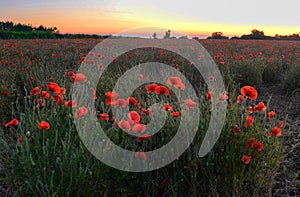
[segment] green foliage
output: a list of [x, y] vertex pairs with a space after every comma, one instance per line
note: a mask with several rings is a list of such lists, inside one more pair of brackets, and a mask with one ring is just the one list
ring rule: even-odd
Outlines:
[[296, 65], [291, 65], [289, 69], [284, 76], [283, 85], [284, 89], [287, 91], [293, 91], [297, 89], [300, 89], [300, 64]]
[[[9, 97], [0, 94], [1, 105], [11, 107], [10, 101], [13, 101], [11, 117], [6, 117], [5, 123], [15, 116], [19, 121], [19, 126], [0, 127], [0, 168], [6, 175], [6, 180], [13, 184], [15, 196], [102, 196], [106, 195], [115, 196], [121, 195], [134, 196], [218, 196], [253, 196], [258, 195], [266, 188], [270, 188], [283, 151], [280, 138], [268, 136], [271, 129], [279, 123], [276, 117], [271, 120], [267, 118], [268, 107], [267, 111], [249, 114], [248, 108], [257, 102], [247, 100], [237, 104], [236, 99], [238, 90], [236, 77], [241, 73], [245, 77], [241, 83], [260, 85], [264, 64], [261, 58], [242, 60], [235, 64], [233, 60], [222, 56], [225, 66], [220, 68], [224, 76], [229, 97], [227, 119], [220, 138], [212, 151], [202, 159], [197, 156], [199, 148], [209, 124], [211, 102], [206, 99], [207, 89], [199, 75], [186, 61], [172, 53], [159, 52], [151, 49], [137, 50], [129, 52], [131, 58], [125, 54], [118, 58], [118, 62], [113, 62], [100, 78], [103, 83], [99, 83], [97, 89], [96, 113], [109, 113], [110, 120], [102, 124], [114, 142], [126, 148], [131, 149], [159, 147], [171, 140], [178, 128], [179, 118], [172, 117], [168, 112], [167, 123], [159, 133], [153, 137], [153, 142], [144, 142], [137, 144], [134, 139], [124, 136], [124, 132], [113, 124], [110, 107], [105, 105], [105, 92], [110, 91], [117, 80], [126, 70], [140, 63], [140, 58], [146, 62], [160, 55], [160, 61], [169, 64], [177, 62], [176, 68], [182, 73], [188, 76], [200, 99], [199, 104], [200, 115], [198, 132], [192, 144], [184, 154], [172, 163], [160, 169], [143, 173], [132, 173], [116, 170], [102, 163], [89, 153], [81, 141], [74, 125], [74, 118], [70, 108], [63, 105], [59, 105], [50, 98], [45, 100], [45, 106], [37, 104], [42, 95], [34, 96], [30, 94], [34, 87], [38, 87], [42, 90], [47, 91], [47, 84], [52, 81], [67, 89], [64, 100], [70, 100], [70, 77], [63, 75], [71, 70], [76, 70], [80, 61], [96, 44], [98, 40], [44, 40], [34, 41], [21, 40], [17, 41], [2, 41], [1, 57], [5, 57], [4, 62], [10, 62], [6, 67], [2, 66], [2, 83], [9, 83]], [[141, 105], [147, 107], [156, 102], [169, 102], [176, 110], [180, 110], [178, 100], [171, 97], [165, 97], [144, 91], [146, 84], [134, 91], [133, 96], [141, 101]], [[257, 151], [255, 147], [249, 148], [245, 146], [251, 137], [265, 145], [262, 151]], [[253, 126], [244, 127], [246, 115], [254, 116], [255, 121]], [[250, 164], [246, 164], [241, 161], [242, 155], [252, 155], [255, 151], [258, 156], [251, 158]], [[37, 127], [41, 120], [47, 121], [51, 126], [49, 130], [42, 130]], [[31, 57], [19, 59], [18, 69], [14, 69], [11, 63], [13, 58], [17, 58], [21, 55]], [[143, 115], [142, 120], [145, 124], [149, 121], [149, 117]], [[238, 134], [234, 129], [240, 128]], [[22, 141], [16, 142], [21, 137]]]

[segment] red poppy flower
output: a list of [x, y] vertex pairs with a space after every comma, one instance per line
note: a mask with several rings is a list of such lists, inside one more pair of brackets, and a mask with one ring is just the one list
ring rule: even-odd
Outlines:
[[225, 65], [225, 63], [223, 60], [221, 63], [220, 61], [220, 65], [223, 65], [221, 66]]
[[238, 95], [237, 98], [237, 103], [239, 103], [245, 100], [245, 97], [242, 95]]
[[113, 104], [115, 107], [120, 106], [124, 108], [126, 108], [127, 103], [126, 100], [121, 98], [122, 99], [119, 99], [114, 102], [113, 103]]
[[128, 104], [132, 106], [139, 106], [139, 102], [133, 97], [129, 97], [127, 100]]
[[268, 114], [268, 118], [271, 119], [275, 116], [275, 112], [274, 111], [270, 111]]
[[245, 86], [241, 88], [241, 93], [242, 95], [247, 97], [248, 98], [252, 100], [255, 100], [257, 98], [258, 94], [255, 88], [251, 86]]
[[133, 132], [136, 133], [144, 133], [146, 129], [146, 125], [137, 123], [137, 124], [134, 125], [132, 129]]
[[105, 93], [105, 95], [107, 98], [105, 102], [106, 105], [114, 105], [115, 101], [118, 96], [118, 94], [117, 93], [112, 91], [109, 91]]
[[100, 115], [100, 120], [102, 121], [103, 120], [108, 121], [109, 119], [109, 115], [105, 113], [101, 114]]
[[212, 99], [213, 93], [209, 91], [206, 96], [207, 99], [211, 101]]
[[246, 147], [249, 149], [255, 148], [254, 147], [254, 138], [250, 138], [249, 140], [250, 141], [246, 143]]
[[197, 104], [190, 99], [187, 99], [185, 102], [187, 106], [187, 107], [192, 108], [194, 108], [196, 105]]
[[87, 80], [84, 74], [80, 73], [78, 73], [71, 76], [71, 81], [74, 83], [78, 83], [85, 82]]
[[50, 124], [49, 123], [45, 121], [41, 121], [38, 125], [38, 128], [42, 130], [49, 130], [50, 128]]
[[88, 110], [86, 107], [82, 107], [78, 109], [75, 111], [75, 117], [76, 119], [80, 119], [81, 118], [87, 114]]
[[143, 79], [143, 75], [141, 74], [139, 74], [138, 77], [141, 81]]
[[149, 84], [146, 89], [148, 93], [149, 92], [154, 92], [156, 88], [158, 85], [156, 84]]
[[122, 120], [118, 122], [118, 126], [122, 129], [129, 131], [131, 128], [131, 127], [128, 121], [124, 120]]
[[76, 101], [72, 100], [67, 101], [65, 102], [65, 106], [74, 108], [74, 107], [78, 106], [77, 105]]
[[167, 180], [165, 179], [161, 182], [161, 186], [164, 187], [167, 185]]
[[42, 99], [38, 99], [37, 102], [37, 106], [45, 106], [45, 101]]
[[250, 160], [251, 162], [251, 157], [246, 155], [243, 155], [242, 158], [242, 162], [246, 163], [244, 164], [249, 164]]
[[244, 127], [247, 128], [248, 126], [252, 126], [254, 122], [254, 118], [250, 116], [248, 116], [247, 115], [246, 120]]
[[185, 88], [184, 84], [182, 84], [182, 80], [178, 77], [169, 77], [167, 80], [167, 84], [171, 86], [174, 86], [176, 88], [180, 88], [178, 89], [184, 90]]
[[34, 87], [36, 88], [32, 88], [34, 89], [32, 90], [30, 95], [32, 95], [37, 96], [39, 93], [39, 87]]
[[284, 124], [283, 120], [282, 122], [281, 120], [278, 124], [279, 129], [280, 128], [283, 128]]
[[97, 95], [95, 90], [93, 90], [93, 99], [96, 100], [97, 99]]
[[165, 94], [167, 97], [169, 95], [169, 91], [167, 87], [163, 86], [157, 86], [154, 91], [155, 91], [156, 94]]
[[257, 149], [255, 150], [262, 151], [264, 147], [262, 143], [258, 141], [259, 142], [254, 142], [254, 147]]
[[267, 108], [263, 102], [259, 102], [256, 107], [256, 111], [261, 112], [267, 111], [266, 110]]
[[171, 105], [167, 104], [164, 106], [164, 108], [165, 110], [171, 112], [173, 111], [173, 109]]
[[18, 120], [15, 118], [13, 119], [9, 122], [5, 124], [5, 127], [12, 126], [17, 126], [18, 124]]
[[172, 116], [174, 117], [178, 117], [180, 113], [178, 112], [172, 112]]
[[220, 99], [221, 101], [228, 100], [229, 97], [228, 96], [226, 92], [220, 94]]
[[282, 135], [281, 130], [279, 127], [274, 127], [273, 129], [272, 127], [271, 133], [272, 131], [271, 136], [281, 136]]
[[55, 93], [52, 97], [53, 102], [56, 102], [58, 105], [62, 105], [60, 104], [64, 102], [64, 96], [62, 95], [56, 94]]
[[140, 119], [140, 115], [135, 111], [130, 111], [128, 114], [128, 121], [130, 124], [134, 124], [139, 123]]
[[9, 92], [7, 90], [3, 90], [2, 92], [1, 90], [1, 94], [7, 96], [8, 96]]
[[48, 92], [44, 91], [42, 91], [42, 97], [46, 99], [49, 99], [50, 98], [50, 94]]
[[151, 116], [152, 114], [150, 109], [143, 108], [142, 107], [141, 112], [142, 115]]
[[21, 143], [23, 141], [22, 137], [18, 137], [20, 138], [17, 138], [17, 143]]
[[140, 142], [144, 140], [148, 140], [152, 138], [152, 136], [147, 134], [142, 134], [144, 135], [139, 136], [137, 140], [137, 142]]
[[145, 160], [147, 159], [146, 154], [143, 152], [138, 151], [138, 152], [135, 153], [135, 158], [139, 158]]
[[48, 90], [52, 92], [60, 92], [60, 88], [58, 84], [51, 82], [48, 84]]

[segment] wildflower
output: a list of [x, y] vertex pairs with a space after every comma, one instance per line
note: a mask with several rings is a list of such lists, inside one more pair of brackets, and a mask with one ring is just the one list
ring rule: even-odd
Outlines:
[[149, 92], [154, 92], [156, 88], [158, 85], [156, 84], [149, 84], [146, 89], [148, 93]]
[[246, 143], [246, 147], [249, 149], [255, 148], [254, 147], [254, 138], [250, 138], [249, 140], [250, 141]]
[[45, 121], [41, 121], [38, 125], [38, 128], [42, 130], [49, 130], [50, 128], [50, 124], [49, 123]]
[[171, 105], [167, 104], [164, 106], [164, 108], [165, 110], [171, 112], [173, 111], [173, 109]]
[[109, 119], [109, 115], [105, 113], [101, 114], [100, 115], [100, 119], [101, 121], [104, 120], [108, 121]]
[[167, 180], [165, 179], [161, 182], [161, 186], [164, 187], [167, 185]]
[[283, 128], [284, 124], [283, 120], [282, 122], [281, 120], [278, 124], [279, 129], [280, 128]]
[[281, 133], [281, 129], [278, 127], [274, 127], [273, 129], [272, 127], [271, 133], [272, 131], [271, 136], [281, 136], [282, 134]]
[[39, 87], [34, 87], [36, 88], [32, 88], [34, 89], [32, 90], [30, 95], [32, 95], [37, 96], [39, 93]]
[[184, 84], [182, 84], [182, 80], [178, 77], [169, 77], [167, 80], [167, 84], [171, 86], [174, 86], [176, 88], [180, 88], [178, 89], [184, 90], [185, 88]]
[[138, 152], [135, 153], [135, 158], [139, 158], [145, 160], [147, 159], [146, 154], [143, 152], [138, 151]]
[[196, 105], [197, 104], [190, 99], [187, 99], [185, 102], [187, 106], [187, 107], [192, 108], [194, 108]]
[[143, 75], [141, 74], [138, 75], [139, 80], [142, 80], [143, 79]]
[[246, 155], [243, 155], [242, 158], [242, 162], [246, 163], [244, 164], [249, 164], [250, 160], [251, 162], [251, 157]]
[[252, 126], [254, 121], [254, 118], [250, 116], [248, 116], [247, 115], [246, 120], [244, 127], [247, 128], [248, 126]]
[[254, 142], [254, 147], [257, 149], [255, 150], [262, 151], [264, 147], [262, 143], [258, 141], [256, 142]]
[[48, 90], [52, 92], [60, 92], [60, 88], [59, 85], [53, 82], [50, 82], [48, 85]]
[[156, 94], [165, 94], [167, 97], [169, 95], [169, 91], [168, 88], [167, 88], [164, 86], [157, 86], [154, 91], [155, 91]]
[[75, 117], [76, 119], [80, 119], [81, 118], [87, 114], [88, 110], [86, 107], [82, 107], [78, 109], [75, 111]]
[[242, 95], [238, 95], [237, 98], [237, 103], [239, 103], [245, 100], [245, 97]]
[[13, 119], [9, 122], [5, 124], [5, 127], [13, 126], [17, 126], [19, 122], [18, 121], [15, 117], [14, 119]]
[[50, 98], [50, 94], [48, 92], [44, 91], [42, 91], [42, 97], [46, 99], [49, 99]]
[[65, 106], [74, 108], [74, 107], [78, 106], [77, 105], [76, 101], [72, 100], [68, 100], [70, 101], [66, 101], [64, 104]]
[[220, 99], [221, 101], [228, 100], [228, 96], [226, 92], [221, 94], [220, 95]]
[[9, 92], [7, 90], [3, 90], [2, 92], [1, 90], [1, 94], [5, 96], [8, 96]]
[[128, 121], [130, 124], [134, 124], [139, 123], [140, 119], [140, 115], [135, 111], [130, 111], [128, 115]]
[[213, 92], [209, 91], [206, 96], [207, 99], [211, 101], [212, 101]]
[[138, 124], [136, 124], [132, 127], [132, 131], [135, 133], [144, 133], [146, 129], [146, 125], [137, 123]]
[[180, 113], [178, 112], [172, 112], [172, 116], [174, 117], [178, 117]]
[[84, 74], [80, 73], [78, 73], [71, 76], [71, 81], [74, 83], [78, 83], [85, 82], [87, 80]]
[[137, 142], [140, 142], [144, 140], [148, 140], [152, 138], [152, 136], [147, 134], [142, 134], [144, 135], [139, 136], [137, 140]]
[[127, 100], [128, 104], [132, 106], [139, 106], [139, 102], [133, 97], [129, 97]]
[[274, 111], [270, 111], [268, 114], [268, 118], [271, 119], [275, 116], [275, 112]]
[[150, 109], [142, 108], [141, 111], [142, 116], [143, 115], [150, 116], [151, 114], [151, 110]]
[[131, 128], [131, 127], [128, 121], [124, 120], [122, 120], [118, 122], [118, 126], [122, 129], [129, 131]]
[[121, 99], [119, 99], [114, 102], [113, 103], [113, 104], [115, 107], [120, 106], [124, 108], [126, 108], [127, 103], [125, 99], [119, 98]]
[[266, 110], [267, 108], [263, 102], [259, 102], [257, 106], [256, 107], [256, 111], [261, 112], [267, 111]]
[[247, 97], [248, 98], [252, 100], [255, 100], [256, 99], [258, 95], [256, 89], [251, 86], [245, 86], [241, 88], [241, 93], [242, 95]]
[[17, 143], [21, 143], [23, 141], [22, 137], [18, 137], [20, 138], [17, 138]]
[[118, 96], [118, 94], [117, 93], [112, 91], [109, 91], [105, 93], [106, 98], [107, 96], [106, 102], [105, 100], [106, 105], [110, 105], [114, 104], [115, 100]]
[[45, 101], [42, 99], [38, 99], [37, 102], [37, 106], [45, 106]]

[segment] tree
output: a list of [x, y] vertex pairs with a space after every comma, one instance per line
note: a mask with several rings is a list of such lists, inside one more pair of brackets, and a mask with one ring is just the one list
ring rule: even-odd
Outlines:
[[157, 34], [155, 33], [153, 33], [152, 37], [154, 38], [152, 39], [157, 39]]
[[213, 32], [211, 37], [208, 37], [208, 39], [230, 39], [227, 37], [222, 35], [224, 34], [221, 32]]
[[256, 30], [258, 29], [253, 29], [251, 32], [252, 38], [255, 39], [264, 39], [265, 37], [264, 32], [262, 31]]
[[164, 39], [169, 39], [171, 36], [171, 30], [167, 30], [165, 33]]

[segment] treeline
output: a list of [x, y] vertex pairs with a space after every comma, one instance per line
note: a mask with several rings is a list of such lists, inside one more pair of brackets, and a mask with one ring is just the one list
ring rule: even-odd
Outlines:
[[58, 39], [67, 38], [71, 39], [80, 38], [91, 38], [98, 39], [105, 38], [109, 37], [109, 35], [105, 36], [98, 35], [94, 34], [95, 35], [85, 34], [60, 34], [58, 29], [56, 28], [58, 27], [46, 27], [42, 25], [35, 27], [31, 25], [27, 25], [19, 23], [15, 24], [14, 22], [10, 21], [0, 21], [0, 39]]
[[[251, 31], [251, 34], [243, 35], [241, 37], [235, 36], [229, 39], [241, 39], [247, 40], [249, 39], [264, 40], [300, 40], [300, 33], [295, 33], [291, 35], [280, 35], [276, 34], [275, 36], [269, 36], [265, 35], [263, 31], [260, 31], [256, 29], [255, 29]], [[208, 39], [228, 39], [230, 38], [226, 36], [224, 36], [222, 32], [215, 32], [211, 34], [213, 35], [207, 38]]]

